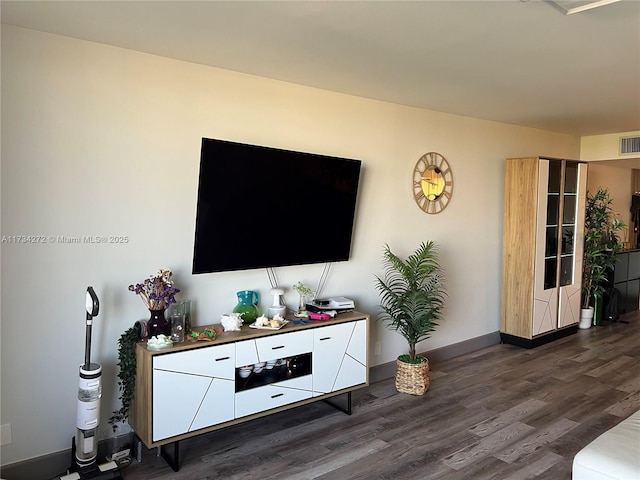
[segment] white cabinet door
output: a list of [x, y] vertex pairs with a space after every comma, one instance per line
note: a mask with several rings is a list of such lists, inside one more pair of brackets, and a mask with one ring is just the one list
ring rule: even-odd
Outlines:
[[538, 192], [533, 315], [532, 332], [533, 336], [578, 323], [580, 314], [584, 218], [587, 169], [585, 165], [575, 162], [541, 159], [539, 163]]
[[152, 434], [153, 442], [234, 419], [235, 368], [234, 370], [235, 344], [194, 349], [187, 351], [155, 356], [153, 360], [152, 395]]
[[213, 378], [210, 386], [188, 431], [193, 431], [227, 421], [232, 420], [235, 416], [234, 404], [235, 388], [235, 382], [231, 380], [217, 378]]
[[533, 302], [532, 335], [534, 336], [552, 331], [556, 325], [558, 303], [557, 270], [557, 236], [559, 211], [560, 181], [552, 180], [560, 175], [559, 167], [562, 163], [555, 161], [539, 160], [538, 179], [538, 190], [536, 226], [535, 263]]
[[366, 363], [367, 353], [366, 320], [361, 320], [356, 322], [351, 322], [314, 329], [313, 372], [313, 386], [314, 394], [328, 393], [366, 382]]
[[368, 357], [368, 345], [367, 324], [366, 320], [361, 320], [356, 322], [352, 336], [352, 338], [347, 348], [347, 355], [351, 356], [355, 360], [363, 365], [367, 365]]
[[156, 370], [153, 374], [153, 440], [155, 441], [188, 432], [193, 419], [198, 411], [199, 406], [213, 380], [209, 377], [198, 376], [160, 370]]
[[562, 256], [560, 276], [560, 292], [559, 297], [558, 328], [562, 328], [570, 325], [579, 323], [580, 317], [582, 285], [584, 236], [584, 230], [586, 199], [587, 165], [572, 163], [567, 163], [565, 178], [565, 198], [563, 211], [562, 226], [563, 231], [562, 238], [567, 240], [562, 247]]

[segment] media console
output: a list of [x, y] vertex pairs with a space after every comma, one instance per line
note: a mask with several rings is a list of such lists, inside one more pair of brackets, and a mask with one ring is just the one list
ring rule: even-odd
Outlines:
[[[159, 447], [163, 456], [176, 472], [179, 468], [179, 441], [191, 437], [319, 400], [326, 400], [341, 394], [347, 394], [347, 407], [340, 409], [351, 415], [351, 391], [368, 385], [369, 316], [358, 312], [348, 312], [327, 321], [315, 321], [301, 325], [289, 323], [279, 330], [254, 329], [244, 326], [241, 331], [220, 333], [213, 342], [187, 342], [162, 350], [149, 350], [145, 341], [138, 342], [136, 349], [136, 382], [135, 397], [129, 413], [129, 422], [138, 437], [148, 448]], [[241, 367], [269, 362], [262, 371], [254, 371], [248, 376], [241, 375]], [[173, 445], [173, 453], [166, 448]]]

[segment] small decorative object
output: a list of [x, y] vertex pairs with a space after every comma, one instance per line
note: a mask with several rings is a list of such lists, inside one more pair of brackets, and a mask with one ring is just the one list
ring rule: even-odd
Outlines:
[[150, 310], [151, 315], [149, 321], [147, 322], [149, 330], [149, 336], [165, 335], [169, 335], [170, 333], [171, 326], [170, 322], [166, 320], [164, 308], [159, 310]]
[[166, 315], [171, 319], [176, 313], [180, 314], [181, 313], [184, 317], [184, 331], [186, 336], [191, 330], [191, 300], [185, 300], [181, 302], [177, 302], [166, 309]]
[[173, 343], [181, 343], [184, 341], [185, 329], [185, 319], [184, 314], [181, 309], [177, 309], [172, 312], [171, 318], [171, 339]]
[[278, 330], [285, 326], [289, 322], [281, 316], [277, 315], [272, 319], [268, 319], [265, 315], [257, 318], [255, 322], [249, 325], [250, 328], [262, 329], [273, 330]]
[[171, 325], [166, 319], [164, 314], [167, 307], [172, 304], [176, 303], [175, 296], [180, 290], [174, 287], [171, 279], [172, 271], [168, 269], [159, 269], [156, 275], [144, 280], [144, 282], [129, 286], [128, 289], [140, 296], [147, 307], [150, 311], [151, 317], [148, 323], [148, 327], [149, 335], [152, 336], [161, 334], [166, 336], [170, 335]]
[[116, 435], [108, 439], [107, 448], [106, 460], [115, 462], [120, 468], [128, 466], [131, 462], [131, 453], [133, 442], [133, 432], [130, 431], [120, 434], [118, 432], [120, 425], [114, 425], [113, 430]]
[[298, 293], [300, 297], [298, 310], [296, 314], [297, 317], [306, 317], [307, 315], [306, 307], [307, 299], [311, 299], [314, 295], [314, 291], [299, 281], [299, 282], [293, 285], [293, 289]]
[[269, 320], [269, 325], [273, 328], [280, 328], [284, 323], [285, 322], [284, 318], [283, 318], [278, 315], [276, 315], [273, 319]]
[[262, 315], [261, 316], [257, 318], [255, 324], [260, 327], [268, 326], [270, 322], [268, 318], [266, 316]]
[[160, 334], [156, 336], [152, 336], [147, 342], [148, 349], [156, 350], [163, 349], [171, 347], [173, 343], [170, 337], [164, 335], [164, 334]]
[[258, 306], [259, 297], [257, 292], [248, 290], [246, 290], [237, 292], [238, 302], [232, 312], [241, 314], [242, 318], [245, 323], [250, 323], [256, 320], [260, 313]]
[[424, 356], [416, 354], [416, 343], [428, 339], [442, 317], [446, 293], [444, 289], [444, 277], [439, 262], [435, 242], [429, 241], [420, 245], [416, 251], [404, 260], [392, 253], [389, 246], [385, 246], [383, 261], [385, 272], [384, 278], [376, 277], [376, 286], [381, 295], [381, 305], [382, 311], [379, 318], [390, 328], [401, 334], [408, 341], [409, 353], [401, 355], [397, 358], [396, 388], [399, 392], [420, 395], [424, 394], [429, 386], [429, 362]]
[[222, 329], [216, 326], [212, 326], [214, 327], [209, 327], [200, 332], [195, 331], [191, 331], [187, 337], [188, 340], [193, 342], [202, 341], [213, 341], [220, 334]]
[[278, 288], [272, 288], [269, 293], [273, 296], [273, 301], [272, 305], [268, 307], [268, 313], [269, 317], [274, 318], [276, 315], [283, 316], [286, 314], [286, 306], [282, 303], [281, 296], [285, 293], [284, 289]]
[[243, 321], [240, 313], [230, 313], [221, 315], [221, 324], [223, 327], [225, 332], [230, 331], [240, 331]]
[[453, 178], [451, 169], [445, 157], [435, 152], [429, 152], [420, 157], [414, 168], [413, 179], [413, 189], [414, 199], [419, 207], [427, 214], [437, 214], [446, 208], [452, 196], [453, 184]]

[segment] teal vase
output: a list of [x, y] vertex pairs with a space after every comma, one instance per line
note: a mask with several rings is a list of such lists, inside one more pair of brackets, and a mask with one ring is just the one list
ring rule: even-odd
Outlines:
[[248, 290], [247, 290], [237, 292], [238, 302], [232, 311], [235, 313], [240, 313], [244, 323], [251, 323], [255, 321], [260, 314], [258, 307], [259, 296], [257, 292]]

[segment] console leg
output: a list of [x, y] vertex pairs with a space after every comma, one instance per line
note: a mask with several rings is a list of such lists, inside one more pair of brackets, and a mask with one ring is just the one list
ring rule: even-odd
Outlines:
[[173, 448], [173, 455], [169, 454], [166, 447], [172, 444], [167, 445], [163, 445], [159, 447], [160, 451], [160, 454], [170, 467], [176, 472], [178, 472], [180, 467], [179, 462], [179, 441], [172, 442]]
[[352, 395], [351, 397], [352, 392], [350, 391], [346, 392], [347, 398], [347, 406], [345, 407], [340, 406], [334, 403], [328, 399], [325, 399], [324, 401], [335, 408], [347, 414], [347, 415], [351, 415], [352, 413]]

